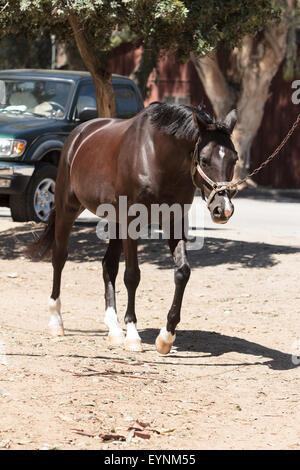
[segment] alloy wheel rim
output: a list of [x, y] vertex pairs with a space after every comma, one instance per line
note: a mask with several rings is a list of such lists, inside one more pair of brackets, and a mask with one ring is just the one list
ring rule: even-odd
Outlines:
[[50, 212], [54, 206], [54, 201], [55, 181], [49, 178], [45, 178], [40, 182], [35, 191], [34, 198], [34, 209], [37, 216], [43, 222], [47, 221]]

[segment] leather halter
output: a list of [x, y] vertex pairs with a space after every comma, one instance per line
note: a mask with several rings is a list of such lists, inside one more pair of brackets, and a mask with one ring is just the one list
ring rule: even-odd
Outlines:
[[[200, 136], [199, 136], [196, 143], [193, 154], [192, 159], [191, 173], [192, 179], [194, 186], [201, 190], [202, 197], [204, 201], [206, 201], [208, 209], [213, 200], [216, 194], [220, 192], [229, 190], [234, 188], [235, 192], [231, 197], [232, 198], [238, 193], [236, 186], [231, 182], [215, 182], [207, 176], [203, 170], [200, 165], [199, 146], [200, 140]], [[207, 199], [205, 198], [204, 189], [196, 184], [194, 177], [197, 171], [199, 175], [200, 175], [207, 185], [211, 190], [211, 191]]]

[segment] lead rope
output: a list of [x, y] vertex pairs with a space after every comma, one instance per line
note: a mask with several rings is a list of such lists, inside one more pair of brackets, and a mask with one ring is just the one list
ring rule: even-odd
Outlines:
[[250, 173], [250, 174], [236, 182], [214, 182], [205, 174], [197, 160], [197, 152], [200, 140], [200, 137], [197, 141], [193, 155], [192, 160], [192, 164], [191, 173], [192, 179], [194, 186], [200, 189], [202, 193], [202, 196], [204, 196], [203, 188], [198, 186], [195, 182], [195, 177], [196, 170], [204, 180], [212, 187], [212, 191], [207, 200], [208, 207], [217, 192], [228, 190], [235, 190], [235, 193], [232, 197], [236, 195], [238, 191], [238, 186], [244, 183], [251, 177], [257, 174], [271, 162], [279, 153], [294, 132], [298, 125], [300, 121], [300, 112], [295, 121], [285, 137], [272, 154], [257, 168]]

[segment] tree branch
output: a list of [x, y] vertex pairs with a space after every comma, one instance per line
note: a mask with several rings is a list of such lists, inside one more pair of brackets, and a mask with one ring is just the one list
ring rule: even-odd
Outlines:
[[68, 13], [68, 20], [72, 28], [77, 46], [81, 56], [85, 64], [91, 73], [99, 75], [104, 79], [109, 79], [110, 75], [102, 64], [94, 50], [90, 47], [91, 45], [86, 36], [83, 28], [78, 21], [76, 16], [72, 13]]
[[8, 7], [9, 3], [8, 1], [2, 8], [0, 12], [0, 14]]

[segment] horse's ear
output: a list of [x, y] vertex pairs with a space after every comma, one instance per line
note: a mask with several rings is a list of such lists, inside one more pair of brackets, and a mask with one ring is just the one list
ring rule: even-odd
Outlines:
[[200, 134], [207, 130], [207, 124], [209, 124], [196, 113], [195, 109], [192, 110], [192, 111], [194, 123], [196, 128], [200, 131]]
[[234, 109], [228, 113], [223, 122], [224, 126], [232, 133], [237, 121], [237, 111], [238, 110]]

